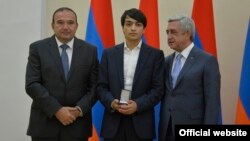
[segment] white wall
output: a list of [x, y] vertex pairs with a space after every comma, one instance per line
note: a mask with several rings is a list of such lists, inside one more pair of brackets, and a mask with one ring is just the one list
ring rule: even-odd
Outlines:
[[29, 44], [32, 42], [41, 38], [42, 8], [43, 0], [0, 0], [0, 6], [1, 4], [0, 13], [1, 20], [0, 25], [0, 91], [0, 141], [26, 141], [30, 140], [26, 133], [29, 117], [29, 112], [30, 108], [31, 100], [28, 96], [25, 91], [25, 72], [27, 60]]

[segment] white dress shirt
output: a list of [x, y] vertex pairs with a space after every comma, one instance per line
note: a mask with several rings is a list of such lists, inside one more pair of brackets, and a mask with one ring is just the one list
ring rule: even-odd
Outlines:
[[126, 42], [123, 44], [125, 45], [124, 48], [124, 89], [132, 91], [130, 90], [132, 90], [133, 82], [135, 71], [137, 65], [139, 54], [141, 47], [142, 41], [140, 41], [138, 45], [134, 48], [132, 50], [127, 47]]
[[[72, 40], [67, 43], [67, 45], [70, 47], [66, 49], [66, 50], [68, 56], [69, 62], [69, 69], [70, 69], [72, 57], [73, 52], [73, 48], [74, 38]], [[55, 36], [56, 40], [59, 50], [61, 56], [62, 50], [62, 48], [60, 47], [63, 43], [60, 42], [57, 37], [56, 38]]]

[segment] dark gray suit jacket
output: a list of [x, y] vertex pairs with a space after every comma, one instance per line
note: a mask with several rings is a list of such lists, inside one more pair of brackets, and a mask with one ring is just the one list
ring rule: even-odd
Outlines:
[[[26, 71], [26, 86], [25, 86], [27, 94], [31, 97], [33, 101], [32, 103], [29, 124], [27, 134], [36, 137], [53, 137], [59, 134], [59, 130], [64, 130], [73, 136], [73, 137], [84, 138], [91, 136], [92, 132], [92, 125], [91, 108], [96, 101], [95, 87], [97, 82], [98, 65], [97, 52], [97, 48], [82, 40], [75, 38], [73, 46], [73, 51], [71, 65], [68, 80], [65, 80], [64, 75], [63, 68], [60, 57], [58, 46], [55, 39], [55, 36], [52, 37], [32, 43], [30, 46], [28, 61]], [[78, 117], [74, 123], [68, 126], [64, 126], [58, 121], [54, 115], [56, 111], [60, 109], [63, 106], [80, 106], [83, 112], [84, 117]]]
[[[143, 43], [142, 44], [135, 72], [131, 97], [137, 104], [138, 111], [134, 114], [132, 116], [133, 125], [136, 131], [136, 133], [140, 138], [147, 139], [151, 139], [155, 137], [154, 107], [161, 99], [164, 93], [164, 55], [162, 51], [151, 47]], [[101, 136], [105, 138], [112, 138], [116, 135], [120, 122], [121, 118], [121, 114], [117, 112], [113, 112], [110, 106], [112, 101], [120, 98], [121, 90], [124, 89], [124, 73], [123, 69], [124, 43], [123, 43], [111, 48], [104, 50], [101, 61], [99, 75], [97, 90], [101, 102], [105, 108], [101, 131]]]
[[172, 88], [171, 72], [174, 58], [174, 53], [167, 57], [165, 62], [166, 78], [166, 95], [162, 100], [160, 113], [159, 134], [159, 141], [165, 141], [166, 134], [170, 116], [171, 116], [172, 120], [173, 130], [174, 132], [174, 125], [179, 124], [217, 124], [218, 120], [219, 111], [220, 105], [220, 75], [218, 63], [216, 58], [209, 54], [203, 51], [196, 47], [193, 47], [178, 77], [175, 88]]

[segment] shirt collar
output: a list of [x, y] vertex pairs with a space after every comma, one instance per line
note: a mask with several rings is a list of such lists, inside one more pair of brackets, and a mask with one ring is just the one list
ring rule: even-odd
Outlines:
[[[140, 40], [140, 41], [136, 47], [133, 49], [140, 49], [142, 44], [142, 40]], [[124, 42], [124, 50], [130, 50], [127, 46], [126, 42]]]
[[[70, 48], [72, 49], [73, 48], [74, 38], [71, 39], [73, 40], [71, 40], [67, 43], [66, 43], [69, 47]], [[61, 42], [60, 42], [58, 38], [55, 36], [56, 41], [59, 48], [62, 44], [65, 44]]]
[[175, 57], [180, 53], [181, 53], [184, 58], [187, 59], [188, 56], [193, 47], [194, 47], [194, 43], [192, 42], [189, 46], [185, 48], [182, 52], [175, 52]]

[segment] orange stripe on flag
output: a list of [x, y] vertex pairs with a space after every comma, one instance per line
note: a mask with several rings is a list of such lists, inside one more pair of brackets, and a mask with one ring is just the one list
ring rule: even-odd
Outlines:
[[248, 119], [248, 117], [246, 113], [246, 111], [245, 111], [240, 98], [238, 100], [237, 106], [236, 119], [235, 123], [236, 121], [236, 124], [246, 124], [250, 125], [250, 119]]
[[89, 138], [88, 141], [100, 141], [98, 135], [94, 126], [93, 124], [92, 126], [92, 137]]

